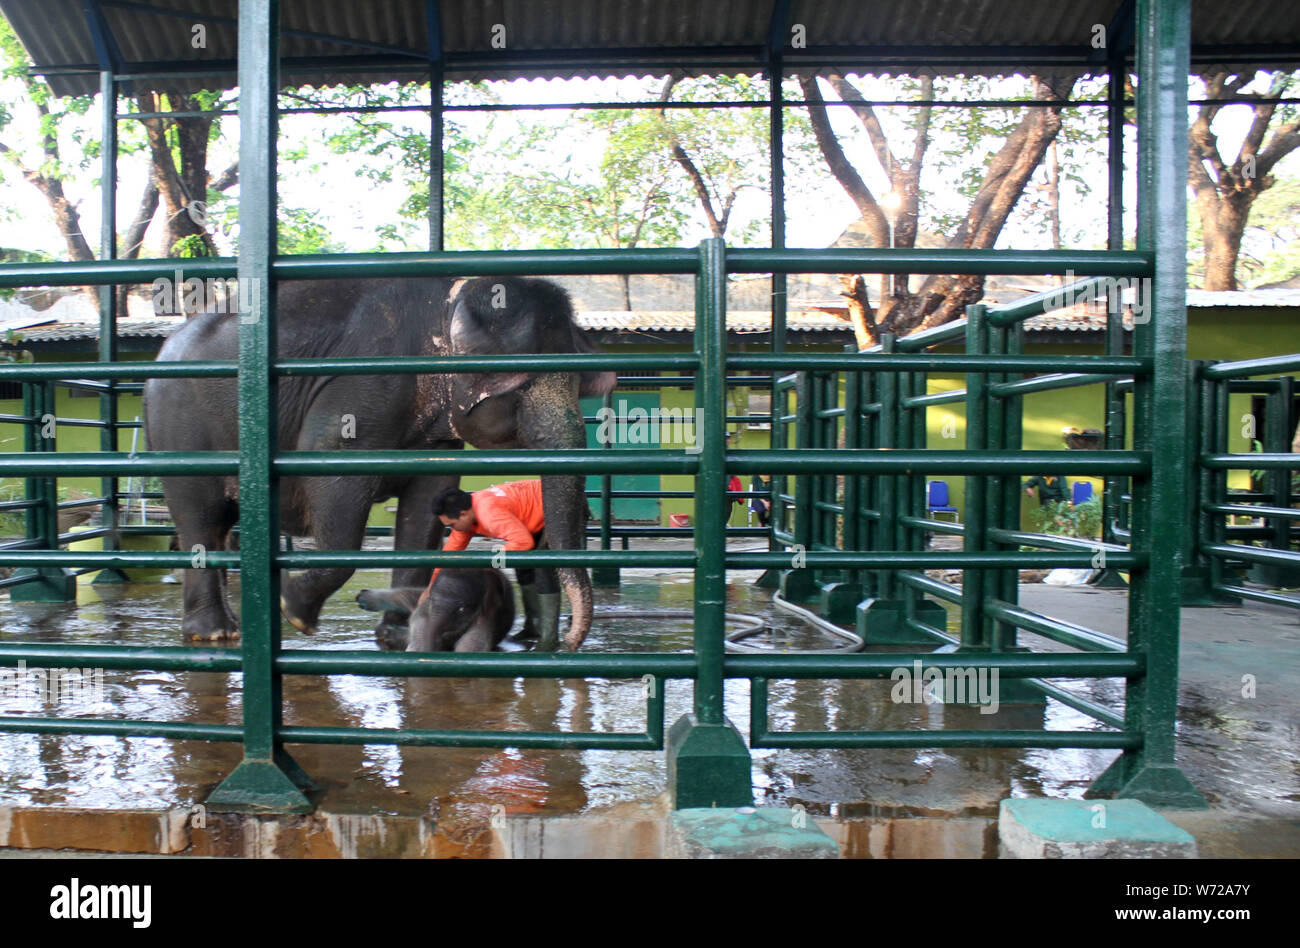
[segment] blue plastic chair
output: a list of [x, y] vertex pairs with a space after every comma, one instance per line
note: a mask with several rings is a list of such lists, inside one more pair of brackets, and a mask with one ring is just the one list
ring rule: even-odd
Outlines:
[[1093, 496], [1093, 484], [1088, 481], [1075, 481], [1072, 486], [1072, 503], [1077, 506], [1089, 501]]
[[932, 516], [937, 513], [952, 513], [954, 523], [960, 522], [958, 509], [949, 504], [949, 490], [946, 481], [938, 480], [927, 482], [927, 512]]

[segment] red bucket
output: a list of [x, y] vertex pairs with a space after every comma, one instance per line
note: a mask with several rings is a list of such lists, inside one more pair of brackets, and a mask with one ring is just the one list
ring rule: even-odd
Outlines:
[[690, 527], [691, 523], [690, 515], [684, 514], [670, 514], [669, 519], [669, 523], [671, 527], [680, 528]]

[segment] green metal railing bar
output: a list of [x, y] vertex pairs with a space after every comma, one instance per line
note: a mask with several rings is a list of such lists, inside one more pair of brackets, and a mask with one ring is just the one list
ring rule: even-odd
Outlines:
[[1014, 397], [1044, 391], [1099, 384], [1103, 384], [1112, 380], [1111, 376], [1099, 373], [1070, 373], [1043, 376], [1012, 382], [995, 383], [989, 387], [989, 394], [995, 397]]
[[1252, 376], [1287, 373], [1300, 371], [1300, 353], [1255, 359], [1215, 363], [1201, 367], [1202, 378], [1213, 380], [1241, 379]]
[[881, 249], [836, 248], [832, 249], [733, 249], [728, 251], [728, 271], [732, 273], [834, 273], [857, 272], [874, 273], [1015, 275], [1074, 272], [1084, 276], [1150, 276], [1155, 258], [1149, 251], [1032, 251], [892, 248]]
[[1037, 372], [1081, 368], [1098, 373], [1131, 374], [1149, 374], [1153, 365], [1149, 358], [1125, 356], [1085, 355], [1064, 356], [986, 355], [981, 354], [856, 352], [852, 353], [788, 353], [778, 354], [750, 353], [727, 356], [728, 367], [749, 369], [782, 369], [792, 367], [810, 370], [905, 372], [919, 371], [936, 372]]
[[1019, 628], [1034, 632], [1061, 643], [1087, 651], [1098, 651], [1124, 653], [1128, 648], [1123, 641], [1093, 630], [1024, 609], [1014, 604], [997, 599], [988, 599], [984, 605], [985, 611], [996, 619], [1012, 624]]

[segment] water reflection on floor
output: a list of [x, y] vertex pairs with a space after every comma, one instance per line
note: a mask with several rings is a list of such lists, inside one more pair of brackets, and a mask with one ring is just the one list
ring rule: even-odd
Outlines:
[[[289, 751], [326, 790], [326, 804], [334, 810], [447, 814], [501, 804], [510, 812], [541, 811], [560, 814], [656, 798], [666, 786], [662, 752], [546, 751], [299, 745]], [[810, 812], [853, 816], [956, 813], [991, 816], [1007, 794], [1078, 796], [1117, 752], [951, 749], [755, 751], [753, 774], [758, 803], [775, 805], [804, 804]], [[640, 731], [646, 723], [641, 681], [375, 678], [293, 676], [284, 685], [286, 724], [394, 728]], [[0, 803], [38, 803], [127, 808], [185, 805], [202, 799], [239, 761], [239, 745], [141, 738], [0, 734]], [[892, 703], [889, 681], [772, 681], [769, 726], [785, 730], [967, 728], [1090, 729], [1094, 722], [1054, 701], [1043, 707], [1004, 707], [994, 716], [969, 707]], [[82, 587], [76, 607], [0, 604], [2, 640], [147, 646], [179, 644], [180, 585], [158, 583], [119, 587]], [[102, 697], [66, 695], [54, 707], [35, 697], [0, 697], [0, 712], [239, 724], [241, 675], [109, 671]], [[285, 645], [292, 648], [373, 649], [371, 618], [352, 602], [357, 589], [387, 585], [385, 574], [361, 572], [327, 605], [318, 636], [308, 639], [286, 628]], [[599, 618], [584, 650], [601, 652], [689, 650], [693, 627], [688, 619]], [[597, 608], [615, 611], [691, 610], [694, 587], [688, 575], [626, 577], [622, 587], [597, 589]], [[779, 643], [793, 647], [826, 647], [831, 643], [801, 620], [772, 607], [769, 593], [738, 578], [730, 585], [727, 611], [762, 617]], [[749, 725], [749, 682], [728, 684], [727, 714], [745, 734]], [[1078, 693], [1113, 707], [1123, 698], [1119, 682], [1075, 683]], [[670, 682], [666, 694], [668, 724], [690, 709], [690, 683]]]

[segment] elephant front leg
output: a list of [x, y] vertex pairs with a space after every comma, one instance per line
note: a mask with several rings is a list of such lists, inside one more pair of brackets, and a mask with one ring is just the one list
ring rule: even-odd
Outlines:
[[[303, 493], [308, 499], [313, 538], [317, 550], [360, 550], [373, 493], [372, 485], [362, 484], [359, 478], [307, 478]], [[311, 569], [296, 573], [284, 580], [281, 592], [281, 611], [292, 626], [305, 634], [311, 635], [317, 631], [320, 613], [326, 600], [349, 580], [355, 570], [350, 567]]]

